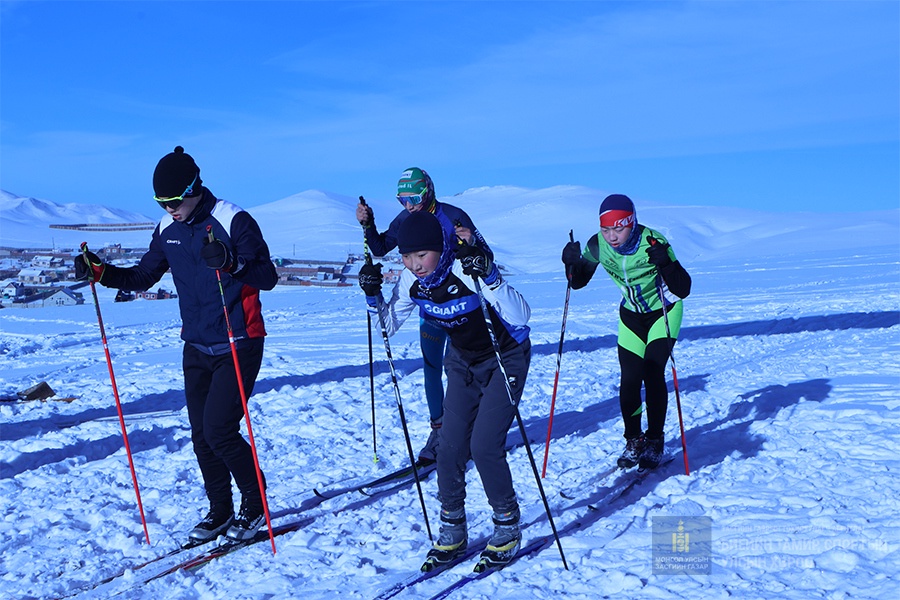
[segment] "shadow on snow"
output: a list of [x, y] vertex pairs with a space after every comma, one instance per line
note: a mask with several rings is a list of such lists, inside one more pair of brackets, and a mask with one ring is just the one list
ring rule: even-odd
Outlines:
[[[767, 320], [682, 328], [679, 339], [683, 341], [740, 336], [773, 335], [832, 330], [888, 328], [900, 324], [900, 310]], [[80, 442], [63, 448], [23, 454], [9, 462], [0, 463], [0, 479], [12, 477], [22, 472], [71, 457], [84, 456], [89, 460], [105, 458], [121, 447], [121, 434], [92, 442]], [[91, 409], [72, 415], [53, 415], [40, 419], [5, 425], [0, 432], [0, 441], [15, 441], [96, 420], [118, 418], [115, 405], [104, 408]], [[557, 413], [554, 417], [554, 439], [570, 435], [584, 436], [596, 431], [600, 423], [619, 417], [618, 399], [608, 398], [579, 411]], [[259, 380], [253, 393], [260, 394], [286, 387], [300, 387], [369, 376], [369, 364], [339, 366], [312, 374], [281, 377]], [[143, 414], [157, 414], [161, 411], [179, 412], [184, 406], [183, 390], [178, 389], [148, 395], [122, 404], [127, 424]], [[150, 431], [129, 431], [129, 440], [136, 451], [169, 444], [187, 427], [186, 421], [183, 427], [165, 428], [156, 427]], [[564, 341], [564, 351], [589, 352], [616, 346], [615, 334]], [[545, 440], [547, 418], [534, 418], [525, 423], [529, 440]], [[704, 437], [713, 423], [688, 432], [688, 440], [698, 457], [704, 455]], [[681, 393], [705, 389], [706, 375], [696, 375], [681, 379]], [[393, 361], [398, 374], [411, 373], [422, 367], [420, 358]], [[554, 355], [558, 350], [558, 342], [533, 345], [533, 356]], [[776, 386], [775, 391], [765, 388], [759, 391], [761, 405], [770, 404], [772, 395], [778, 396], [780, 387]], [[379, 374], [390, 373], [386, 360], [374, 362], [374, 373]], [[728, 440], [729, 431], [721, 431], [716, 436], [716, 444], [720, 444], [724, 433]], [[821, 380], [817, 380], [821, 388], [829, 387]], [[725, 455], [735, 450], [733, 444]], [[99, 449], [91, 448], [96, 443]]]
[[[694, 427], [686, 431], [691, 476], [684, 475], [683, 456], [679, 439], [671, 440], [667, 445], [668, 451], [675, 454], [675, 459], [648, 475], [620, 497], [617, 492], [636, 475], [634, 471], [620, 472], [608, 485], [603, 481], [585, 482], [584, 489], [589, 490], [586, 496], [562, 509], [568, 511], [589, 506], [593, 508], [558, 530], [561, 539], [578, 530], [583, 530], [612, 515], [625, 506], [635, 504], [648, 495], [665, 479], [672, 476], [693, 477], [696, 471], [722, 462], [728, 457], [746, 459], [760, 454], [767, 437], [750, 431], [752, 423], [769, 421], [781, 411], [799, 403], [803, 399], [810, 402], [821, 402], [828, 397], [832, 388], [824, 378], [785, 385], [772, 385], [740, 395], [743, 400], [732, 405], [727, 415], [714, 421]], [[556, 551], [555, 544], [546, 550]], [[547, 521], [545, 514], [539, 521]]]

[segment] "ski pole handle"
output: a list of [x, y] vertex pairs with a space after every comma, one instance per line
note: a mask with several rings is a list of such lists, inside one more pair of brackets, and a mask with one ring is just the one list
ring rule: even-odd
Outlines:
[[[455, 219], [453, 223], [456, 228], [462, 227], [462, 223], [459, 219]], [[458, 235], [456, 236], [457, 240], [457, 245], [461, 245], [465, 243]]]
[[[363, 241], [364, 243], [364, 253], [365, 263], [370, 265], [373, 264], [372, 258], [365, 235], [365, 231], [366, 227], [363, 225], [364, 237]], [[359, 201], [362, 206], [369, 207], [363, 195], [359, 195]]]
[[82, 253], [82, 257], [89, 269], [93, 269], [88, 256], [89, 249], [86, 241], [81, 243], [80, 248]]
[[86, 241], [81, 243], [80, 247], [82, 254], [83, 258], [88, 266], [89, 269], [93, 267], [90, 260], [88, 256], [89, 250], [87, 242]]
[[575, 241], [574, 238], [573, 231], [571, 228], [569, 233], [570, 241], [570, 242], [574, 242]]

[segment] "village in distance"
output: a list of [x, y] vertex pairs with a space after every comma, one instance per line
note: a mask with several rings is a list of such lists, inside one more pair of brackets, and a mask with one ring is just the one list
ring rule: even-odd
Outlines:
[[[78, 248], [35, 248], [9, 247], [0, 245], [0, 308], [35, 308], [84, 304], [85, 298], [82, 288], [89, 285], [87, 281], [75, 281], [74, 262], [79, 253]], [[290, 259], [271, 256], [279, 277], [278, 285], [341, 287], [356, 285], [358, 271], [365, 259], [364, 255], [349, 253], [345, 261]], [[116, 243], [92, 251], [106, 263], [124, 267], [136, 265], [147, 249], [125, 247]], [[138, 300], [164, 300], [177, 298], [176, 291], [160, 286], [155, 289], [134, 291], [118, 291], [115, 302], [126, 302]], [[385, 282], [396, 281], [403, 266], [398, 256], [389, 256], [379, 260], [386, 263]], [[146, 229], [147, 224], [121, 224], [122, 230], [132, 231], [141, 226]], [[103, 230], [114, 232], [116, 225], [107, 224]], [[82, 225], [92, 231], [99, 231], [97, 226]], [[72, 229], [79, 226], [55, 226], [59, 228]]]

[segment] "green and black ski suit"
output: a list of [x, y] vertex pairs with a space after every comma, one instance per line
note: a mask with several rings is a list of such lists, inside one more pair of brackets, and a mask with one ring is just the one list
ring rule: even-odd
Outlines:
[[[650, 247], [650, 236], [662, 244], [667, 243], [662, 234], [638, 223], [639, 242], [633, 254], [621, 254], [604, 241], [599, 232], [590, 238], [579, 261], [571, 268], [571, 284], [573, 289], [580, 289], [590, 281], [600, 264], [622, 292], [623, 298], [620, 304], [617, 346], [621, 373], [619, 394], [626, 440], [641, 435], [641, 387], [644, 386], [647, 414], [647, 438], [663, 438], [668, 394], [665, 379], [665, 366], [680, 329], [683, 311], [682, 300], [690, 294], [691, 278], [669, 247], [668, 252], [672, 262], [660, 269], [649, 262], [646, 250]], [[664, 301], [669, 329], [668, 335], [663, 311]]]

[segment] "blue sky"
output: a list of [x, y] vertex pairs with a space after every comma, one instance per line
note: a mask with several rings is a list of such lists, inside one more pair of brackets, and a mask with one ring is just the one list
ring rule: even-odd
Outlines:
[[179, 143], [198, 161], [205, 184], [219, 196], [250, 208], [309, 189], [390, 199], [402, 169], [416, 165], [429, 171], [441, 196], [480, 186], [509, 185], [536, 188], [573, 184], [661, 203], [733, 206], [779, 211], [834, 211], [890, 209], [900, 207], [900, 3], [895, 1], [581, 2], [267, 2], [1, 1], [0, 12], [0, 187], [8, 192], [60, 202], [98, 203], [156, 215], [150, 178], [157, 160]]

